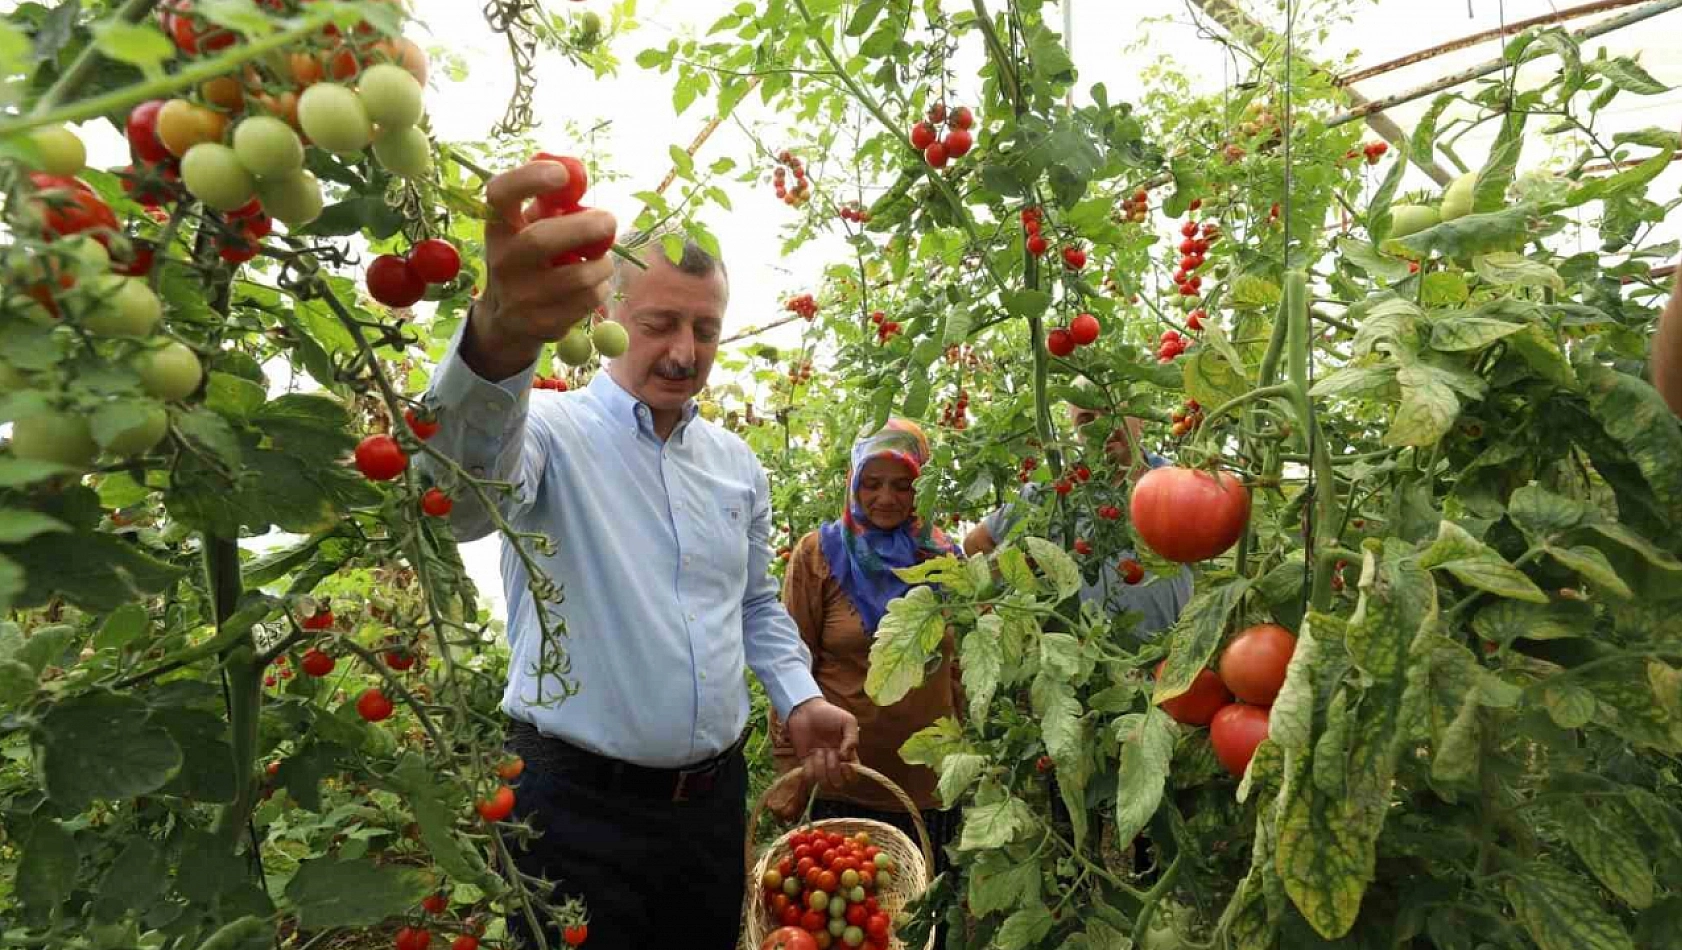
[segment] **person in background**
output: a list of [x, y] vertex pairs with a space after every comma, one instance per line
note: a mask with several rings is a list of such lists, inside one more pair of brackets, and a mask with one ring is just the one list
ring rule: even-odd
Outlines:
[[1658, 328], [1653, 339], [1650, 356], [1650, 372], [1652, 383], [1662, 396], [1673, 412], [1682, 417], [1682, 263], [1675, 268], [1672, 292], [1660, 318]]
[[[926, 766], [905, 764], [898, 749], [913, 734], [944, 717], [957, 717], [962, 706], [954, 636], [949, 629], [942, 650], [942, 661], [921, 684], [893, 706], [878, 707], [864, 690], [874, 638], [892, 600], [906, 593], [910, 586], [892, 572], [941, 555], [961, 555], [958, 547], [937, 528], [915, 517], [914, 483], [929, 456], [928, 440], [916, 423], [894, 417], [881, 430], [860, 439], [851, 449], [847, 498], [840, 517], [803, 536], [795, 545], [784, 577], [783, 600], [811, 654], [813, 673], [826, 699], [858, 718], [860, 733], [858, 760], [896, 782], [919, 808], [933, 846], [937, 874], [947, 866], [943, 847], [953, 839], [958, 814], [942, 810], [936, 791], [937, 775]], [[839, 790], [819, 789], [812, 818], [869, 818], [889, 824], [918, 840], [908, 813], [892, 794], [868, 778], [853, 774]], [[796, 819], [807, 803], [811, 783], [786, 783], [766, 803], [785, 821]], [[774, 710], [770, 718], [774, 757], [779, 773], [787, 773], [799, 760]]]
[[[1116, 553], [1114, 566], [1099, 571], [1095, 579], [1084, 582], [1079, 597], [1113, 617], [1129, 611], [1143, 615], [1131, 633], [1142, 642], [1173, 626], [1193, 594], [1193, 579], [1190, 569], [1183, 566], [1177, 576], [1168, 579], [1147, 573], [1136, 583], [1129, 583], [1121, 565], [1137, 556], [1131, 549]], [[1021, 507], [1035, 505], [1042, 499], [1046, 486], [1025, 484], [1016, 502], [1008, 503], [988, 514], [964, 539], [964, 550], [967, 555], [988, 554], [995, 550], [1022, 521]], [[1117, 469], [1117, 485], [1126, 485], [1148, 470], [1169, 464], [1166, 458], [1144, 451], [1142, 459], [1135, 460], [1133, 446], [1139, 442], [1144, 420], [1129, 415], [1106, 439], [1104, 450]], [[1070, 405], [1070, 418], [1083, 444], [1087, 428], [1103, 413]], [[1094, 530], [1086, 511], [1080, 511], [1076, 523], [1078, 536], [1090, 536]]]
[[[531, 825], [536, 835], [507, 842], [520, 873], [553, 884], [552, 902], [579, 895], [587, 906], [592, 950], [637, 950], [666, 943], [675, 925], [669, 899], [681, 894], [685, 944], [723, 950], [739, 941], [745, 877], [737, 863], [746, 834], [747, 767], [743, 753], [751, 711], [745, 671], [751, 667], [787, 724], [796, 755], [825, 781], [838, 783], [858, 738], [855, 717], [824, 699], [812, 675], [810, 656], [769, 572], [770, 492], [763, 466], [741, 439], [697, 415], [696, 397], [706, 384], [719, 345], [729, 291], [724, 264], [690, 241], [675, 264], [663, 253], [633, 250], [646, 269], [613, 259], [551, 264], [616, 233], [615, 220], [599, 209], [549, 219], [529, 213], [532, 199], [567, 186], [567, 168], [558, 162], [534, 161], [487, 182], [486, 285], [441, 360], [424, 399], [441, 426], [428, 445], [472, 475], [513, 485], [494, 514], [465, 492], [448, 517], [463, 543], [491, 534], [500, 526], [555, 538], [555, 547], [532, 556], [565, 595], [560, 603], [535, 600], [525, 563], [503, 536], [501, 568], [507, 598], [510, 659], [502, 709], [509, 719], [509, 747], [524, 760], [510, 820]], [[618, 292], [609, 315], [626, 329], [629, 347], [580, 390], [532, 393], [539, 355], [609, 298]], [[551, 658], [548, 669], [539, 610], [566, 624], [564, 648], [578, 692], [565, 698]], [[511, 946], [536, 945], [524, 914], [515, 909], [508, 917]], [[423, 456], [419, 467], [436, 479], [453, 475]], [[537, 908], [551, 948], [562, 936]]]

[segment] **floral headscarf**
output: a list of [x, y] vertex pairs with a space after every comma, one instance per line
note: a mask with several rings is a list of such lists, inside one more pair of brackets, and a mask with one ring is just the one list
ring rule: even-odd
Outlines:
[[890, 531], [874, 527], [858, 504], [858, 488], [866, 462], [887, 457], [907, 464], [915, 478], [930, 457], [929, 443], [921, 428], [911, 421], [895, 417], [878, 431], [857, 440], [851, 451], [846, 498], [841, 518], [824, 523], [819, 530], [820, 547], [832, 574], [860, 614], [866, 634], [872, 637], [887, 609], [888, 602], [906, 593], [910, 587], [892, 572], [933, 557], [961, 552], [938, 528], [924, 524], [914, 515]]

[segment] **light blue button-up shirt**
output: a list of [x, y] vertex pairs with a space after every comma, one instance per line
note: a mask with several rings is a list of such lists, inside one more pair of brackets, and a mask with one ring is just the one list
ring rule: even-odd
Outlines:
[[[568, 636], [562, 639], [579, 692], [556, 703], [561, 687], [534, 676], [542, 635], [525, 568], [505, 536], [500, 564], [508, 608], [507, 634], [512, 656], [502, 710], [566, 742], [621, 760], [653, 767], [677, 767], [701, 761], [733, 745], [751, 714], [744, 668], [754, 669], [779, 716], [821, 693], [811, 673], [811, 658], [769, 572], [771, 518], [768, 476], [743, 440], [698, 416], [693, 402], [665, 442], [654, 433], [651, 411], [602, 371], [583, 389], [565, 393], [531, 390], [535, 367], [500, 383], [482, 379], [458, 357], [459, 330], [425, 397], [442, 425], [429, 444], [477, 476], [515, 484], [500, 510], [515, 530], [546, 534], [556, 542], [554, 555], [532, 554], [550, 578], [563, 587], [564, 602], [548, 608], [565, 622]], [[450, 518], [459, 540], [475, 540], [494, 531], [493, 523], [471, 492], [459, 491]]]

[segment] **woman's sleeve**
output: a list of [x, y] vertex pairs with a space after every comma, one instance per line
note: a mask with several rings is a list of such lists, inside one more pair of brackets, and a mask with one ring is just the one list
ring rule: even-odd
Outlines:
[[802, 638], [811, 652], [815, 670], [819, 662], [824, 622], [824, 583], [828, 574], [815, 533], [810, 533], [800, 539], [791, 555], [782, 592], [783, 604], [799, 629]]

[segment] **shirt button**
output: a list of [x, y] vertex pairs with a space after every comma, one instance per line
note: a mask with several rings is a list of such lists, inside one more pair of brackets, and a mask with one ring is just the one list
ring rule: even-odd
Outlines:
[[695, 613], [691, 613], [688, 615], [688, 619], [693, 622], [697, 619]]
[[692, 561], [692, 556], [686, 554], [683, 558], [683, 563], [688, 566]]

